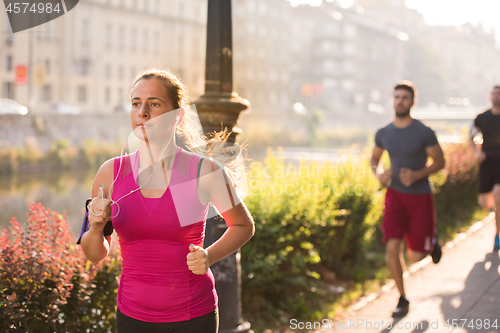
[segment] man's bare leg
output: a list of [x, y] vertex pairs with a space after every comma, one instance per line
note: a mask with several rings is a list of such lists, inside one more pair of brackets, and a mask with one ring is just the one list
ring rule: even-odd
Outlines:
[[500, 207], [500, 184], [495, 184], [497, 185], [494, 185], [492, 193], [493, 193], [493, 198], [495, 209], [496, 229], [496, 234], [497, 236], [500, 232], [500, 215], [498, 211], [498, 210]]
[[396, 308], [393, 312], [393, 317], [401, 317], [405, 316], [408, 312], [409, 308], [409, 302], [405, 295], [403, 279], [403, 272], [405, 269], [405, 265], [403, 255], [403, 242], [401, 239], [389, 238], [386, 244], [386, 258], [389, 270], [401, 295]]
[[500, 215], [497, 211], [500, 206], [500, 184], [495, 184], [491, 192], [486, 193], [482, 193], [478, 195], [478, 202], [481, 207], [486, 210], [495, 209], [495, 224], [496, 228], [494, 249], [500, 249], [500, 241], [499, 237], [500, 229]]
[[414, 263], [419, 261], [423, 259], [427, 256], [427, 253], [418, 251], [414, 251], [408, 248], [407, 249], [407, 254], [409, 259]]
[[404, 286], [403, 279], [403, 273], [405, 266], [403, 255], [403, 242], [401, 239], [391, 238], [387, 240], [386, 247], [386, 259], [389, 270], [394, 280], [399, 292], [401, 296], [405, 296]]

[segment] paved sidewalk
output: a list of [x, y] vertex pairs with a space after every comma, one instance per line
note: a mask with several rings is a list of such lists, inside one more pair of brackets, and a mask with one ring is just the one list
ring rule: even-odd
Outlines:
[[[441, 262], [436, 265], [432, 263], [429, 257], [409, 268], [412, 273], [404, 279], [405, 287], [410, 304], [410, 312], [406, 317], [396, 320], [391, 317], [399, 296], [397, 289], [391, 285], [387, 286], [385, 291], [372, 301], [366, 301], [354, 306], [350, 317], [341, 322], [330, 322], [317, 331], [318, 333], [333, 332], [365, 333], [369, 332], [386, 333], [448, 332], [459, 333], [465, 332], [484, 333], [500, 332], [500, 259], [498, 251], [493, 251], [494, 224], [493, 213], [483, 221], [472, 226], [466, 234], [462, 234], [453, 242], [446, 244]], [[458, 324], [458, 328], [452, 328], [453, 320]], [[485, 327], [489, 319], [489, 326]]]

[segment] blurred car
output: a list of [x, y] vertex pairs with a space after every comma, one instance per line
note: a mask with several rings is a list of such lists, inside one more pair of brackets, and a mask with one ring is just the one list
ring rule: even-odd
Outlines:
[[49, 112], [53, 114], [80, 114], [81, 112], [81, 108], [72, 104], [64, 102], [61, 102], [54, 105], [50, 108]]
[[13, 100], [10, 99], [0, 98], [0, 114], [18, 114], [25, 115], [29, 112], [28, 111], [27, 107], [23, 106], [17, 102]]

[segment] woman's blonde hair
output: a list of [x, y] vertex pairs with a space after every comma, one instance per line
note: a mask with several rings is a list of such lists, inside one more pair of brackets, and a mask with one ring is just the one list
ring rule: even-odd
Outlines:
[[[164, 86], [168, 96], [175, 110], [181, 108], [185, 109], [185, 115], [182, 121], [176, 128], [176, 140], [178, 144], [187, 150], [203, 157], [211, 158], [220, 165], [225, 167], [237, 187], [241, 189], [241, 180], [240, 169], [246, 159], [246, 152], [245, 145], [238, 145], [228, 144], [227, 141], [232, 132], [228, 132], [226, 127], [219, 132], [207, 133], [208, 136], [202, 133], [197, 125], [199, 122], [198, 114], [189, 107], [189, 99], [187, 89], [180, 79], [173, 73], [167, 70], [152, 68], [139, 73], [134, 81], [133, 88], [141, 80], [156, 79], [160, 80]], [[239, 155], [242, 158], [235, 158]]]

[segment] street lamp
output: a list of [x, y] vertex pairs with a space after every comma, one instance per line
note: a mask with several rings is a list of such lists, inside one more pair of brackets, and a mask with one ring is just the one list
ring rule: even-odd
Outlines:
[[[232, 67], [232, 27], [231, 0], [208, 0], [206, 61], [205, 78], [205, 93], [195, 103], [202, 127], [205, 134], [221, 131], [221, 125], [230, 129], [232, 133], [228, 139], [230, 143], [235, 143], [237, 134], [242, 132], [236, 126], [240, 113], [249, 107], [249, 102], [233, 92]], [[241, 312], [241, 281], [240, 250], [210, 266], [215, 278], [216, 288], [219, 297], [220, 325], [219, 333], [253, 333], [250, 323], [243, 320]], [[216, 216], [207, 220], [205, 247], [210, 245], [222, 236], [227, 227], [222, 217], [214, 213], [212, 206], [208, 216]]]

